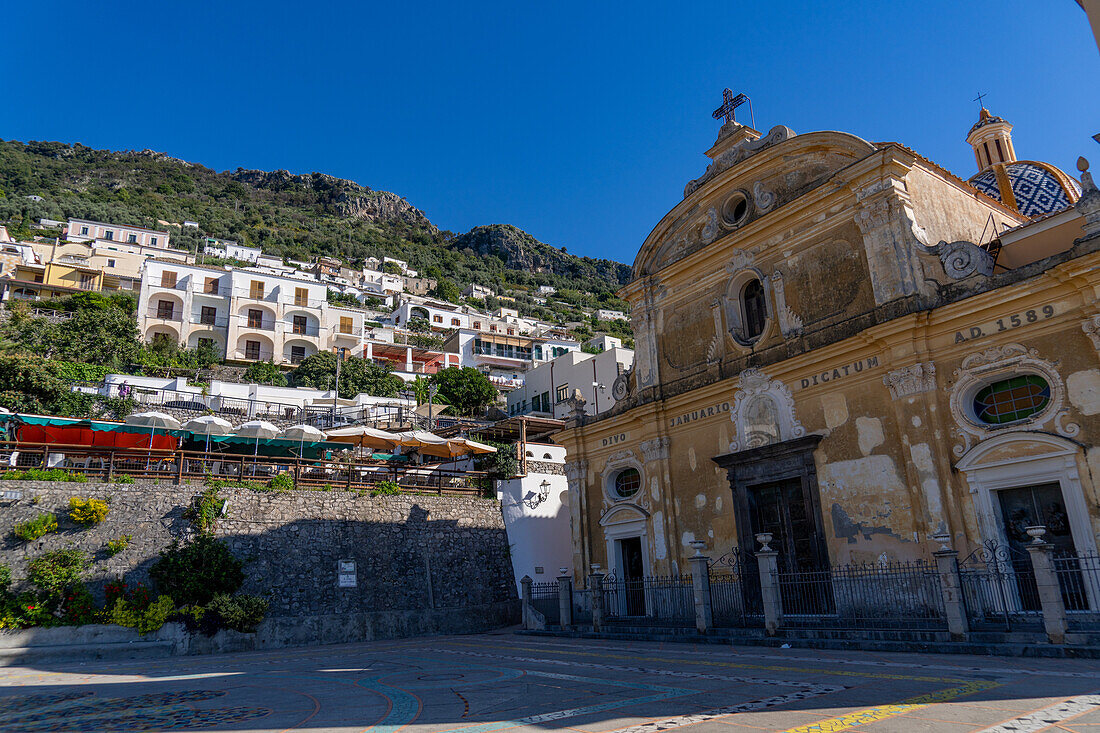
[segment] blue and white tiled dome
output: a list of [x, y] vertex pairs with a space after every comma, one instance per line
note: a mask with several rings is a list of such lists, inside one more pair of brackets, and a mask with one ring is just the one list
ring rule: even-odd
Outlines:
[[[1057, 212], [1069, 207], [1080, 197], [1081, 187], [1076, 181], [1058, 169], [1046, 163], [1031, 161], [1015, 161], [1007, 163], [994, 165], [971, 178], [969, 182], [973, 187], [995, 199], [1015, 208], [1022, 214], [1029, 217], [1037, 217]], [[1011, 189], [1011, 196], [1002, 196], [1001, 187], [1006, 181]]]

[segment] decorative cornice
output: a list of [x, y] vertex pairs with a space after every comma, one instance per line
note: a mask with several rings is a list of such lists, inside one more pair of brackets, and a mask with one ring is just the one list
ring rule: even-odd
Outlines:
[[933, 391], [936, 385], [935, 374], [935, 365], [931, 362], [923, 362], [888, 372], [883, 378], [883, 382], [889, 389], [893, 400], [908, 396], [926, 392]]
[[717, 156], [700, 177], [691, 181], [685, 186], [684, 197], [688, 197], [704, 184], [719, 174], [760, 151], [796, 136], [794, 131], [784, 125], [777, 125], [771, 129], [767, 135], [755, 140], [746, 140], [736, 145]]

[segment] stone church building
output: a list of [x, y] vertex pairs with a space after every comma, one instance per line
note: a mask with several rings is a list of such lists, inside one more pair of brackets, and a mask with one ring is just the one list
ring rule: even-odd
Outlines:
[[769, 531], [780, 562], [804, 567], [926, 558], [945, 543], [965, 555], [989, 540], [1012, 547], [1028, 540], [1024, 527], [1042, 523], [1057, 548], [1096, 553], [1100, 521], [1100, 194], [1081, 159], [1082, 183], [1047, 163], [1017, 160], [1009, 123], [984, 109], [965, 140], [973, 147], [977, 173], [965, 180], [897, 142], [872, 143], [843, 132], [796, 133], [781, 125], [764, 135], [728, 117], [708, 155], [711, 162], [643, 243], [622, 296], [631, 302], [637, 361], [612, 387], [618, 401], [610, 411], [591, 417], [578, 409], [555, 440], [567, 447], [575, 577], [583, 577], [594, 563], [622, 578], [685, 573], [695, 540], [714, 558], [737, 548], [755, 551], [755, 534]]

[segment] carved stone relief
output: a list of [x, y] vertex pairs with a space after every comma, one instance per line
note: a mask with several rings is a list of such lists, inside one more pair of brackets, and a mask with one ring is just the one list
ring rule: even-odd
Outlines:
[[1082, 322], [1082, 329], [1086, 335], [1091, 341], [1099, 356], [1100, 354], [1100, 314], [1091, 317]]
[[896, 400], [903, 397], [935, 390], [935, 364], [931, 362], [923, 362], [888, 372], [883, 378], [883, 383], [889, 388], [892, 399]]
[[735, 426], [734, 438], [729, 447], [730, 453], [801, 437], [805, 434], [805, 430], [795, 415], [794, 401], [789, 388], [779, 380], [772, 380], [759, 368], [749, 368], [740, 373], [740, 387], [735, 394], [730, 417]]
[[771, 282], [775, 296], [776, 308], [781, 332], [785, 338], [795, 337], [801, 334], [803, 330], [803, 321], [786, 303], [784, 280], [781, 271], [776, 270], [772, 273]]
[[753, 186], [753, 192], [754, 200], [757, 210], [763, 213], [771, 209], [777, 201], [777, 197], [775, 193], [765, 189], [762, 182], [756, 181]]
[[685, 187], [684, 196], [686, 198], [696, 191], [701, 186], [715, 176], [758, 152], [795, 136], [794, 131], [782, 124], [774, 127], [764, 136], [756, 140], [746, 140], [731, 148], [720, 155], [709, 165], [702, 176], [689, 182]]

